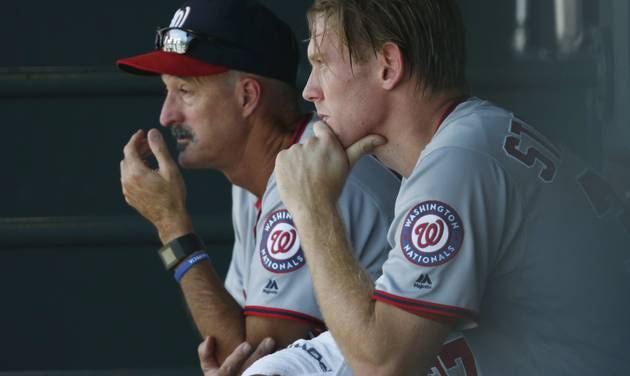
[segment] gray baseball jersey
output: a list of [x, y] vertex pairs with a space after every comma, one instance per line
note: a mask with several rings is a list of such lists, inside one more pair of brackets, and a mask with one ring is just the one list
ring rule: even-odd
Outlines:
[[[345, 360], [336, 342], [329, 331], [327, 331], [312, 339], [308, 340], [301, 339], [294, 342], [286, 348], [261, 358], [244, 371], [242, 376], [265, 375], [318, 376], [352, 376], [353, 372]], [[451, 334], [444, 342], [433, 366], [427, 376], [451, 376], [474, 375], [474, 361], [464, 339], [460, 333], [456, 332]], [[473, 372], [466, 372], [471, 369]]]
[[594, 374], [619, 375], [630, 373], [630, 249], [629, 245], [630, 213], [617, 204], [614, 193], [602, 179], [567, 152], [556, 147], [534, 129], [509, 113], [487, 102], [474, 98], [461, 104], [445, 119], [432, 140], [423, 151], [411, 175], [403, 181], [396, 203], [395, 216], [388, 235], [392, 249], [376, 284], [375, 299], [422, 316], [456, 318], [465, 340], [459, 343], [449, 364], [432, 368], [433, 375], [449, 375], [447, 369], [456, 363], [465, 364], [466, 373], [491, 375]]
[[[323, 320], [315, 298], [311, 277], [300, 245], [300, 241], [291, 216], [282, 203], [277, 189], [275, 174], [271, 174], [263, 197], [259, 200], [252, 194], [235, 185], [232, 190], [233, 204], [233, 220], [235, 239], [232, 260], [225, 284], [228, 290], [244, 309], [244, 314], [293, 320], [309, 323], [319, 330], [324, 328]], [[387, 234], [389, 224], [393, 217], [395, 200], [401, 180], [372, 157], [364, 157], [354, 166], [338, 202], [339, 210], [355, 253], [355, 257], [374, 280], [379, 276], [388, 251]], [[312, 126], [316, 120], [314, 116], [306, 126], [301, 136], [296, 136], [296, 141], [302, 142], [312, 136]]]

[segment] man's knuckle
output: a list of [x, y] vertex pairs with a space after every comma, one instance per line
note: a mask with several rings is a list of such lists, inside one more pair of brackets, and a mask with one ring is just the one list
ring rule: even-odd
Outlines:
[[141, 174], [137, 172], [135, 172], [129, 176], [129, 183], [127, 184], [141, 184], [143, 180], [144, 176]]
[[132, 146], [131, 142], [128, 142], [123, 148], [123, 153], [128, 154], [132, 147]]

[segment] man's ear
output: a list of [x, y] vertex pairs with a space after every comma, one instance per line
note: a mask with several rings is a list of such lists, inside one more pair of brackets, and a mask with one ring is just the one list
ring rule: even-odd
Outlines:
[[260, 101], [262, 93], [262, 87], [259, 81], [251, 77], [245, 77], [240, 80], [238, 87], [238, 95], [240, 103], [241, 108], [243, 112], [243, 116], [246, 117], [250, 116], [256, 109]]
[[405, 68], [402, 53], [398, 45], [388, 42], [383, 45], [380, 53], [378, 55], [378, 60], [380, 67], [380, 78], [383, 89], [392, 90], [403, 80], [405, 73]]

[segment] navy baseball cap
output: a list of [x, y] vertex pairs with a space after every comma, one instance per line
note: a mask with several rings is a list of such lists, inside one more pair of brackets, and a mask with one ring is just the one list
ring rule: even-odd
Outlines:
[[156, 50], [140, 55], [117, 60], [117, 66], [128, 73], [152, 75], [163, 74], [185, 77], [210, 75], [232, 70], [238, 70], [280, 80], [295, 85], [298, 61], [297, 41], [290, 27], [260, 3], [252, 0], [188, 0], [175, 13], [168, 27], [158, 28], [155, 41]]

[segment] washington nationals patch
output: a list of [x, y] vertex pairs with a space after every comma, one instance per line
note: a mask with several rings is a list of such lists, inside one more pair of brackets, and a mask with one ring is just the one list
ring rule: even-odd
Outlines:
[[265, 221], [260, 244], [260, 254], [262, 265], [268, 270], [274, 273], [285, 273], [294, 271], [299, 269], [305, 264], [305, 260], [298, 235], [290, 214], [287, 210], [283, 209], [274, 212], [269, 215]]
[[402, 228], [400, 241], [402, 252], [409, 261], [417, 265], [430, 267], [445, 263], [455, 257], [462, 245], [464, 230], [460, 217], [454, 209], [440, 201], [425, 201], [412, 208], [405, 219]]

